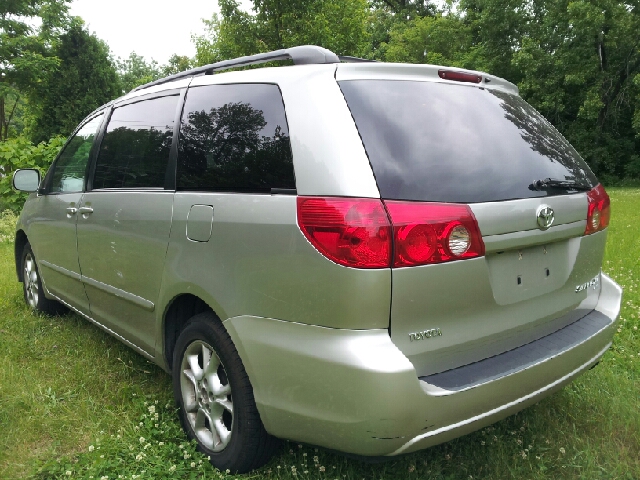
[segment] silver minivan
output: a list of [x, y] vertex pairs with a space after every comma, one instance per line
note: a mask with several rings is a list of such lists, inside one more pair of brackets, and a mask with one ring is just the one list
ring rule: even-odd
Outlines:
[[[14, 187], [31, 192], [18, 222], [15, 244], [16, 267], [27, 304], [36, 311], [56, 314], [63, 308], [74, 310], [171, 373], [183, 428], [216, 467], [243, 473], [266, 463], [281, 437], [362, 456], [394, 456], [438, 444], [488, 425], [542, 399], [596, 364], [610, 346], [621, 303], [621, 289], [601, 271], [610, 213], [609, 195], [571, 145], [504, 80], [485, 73], [430, 65], [386, 64], [341, 57], [319, 47], [304, 46], [212, 64], [147, 84], [91, 113], [76, 129], [41, 182], [38, 171], [22, 170], [14, 175]], [[293, 60], [292, 65], [215, 73], [224, 69], [283, 59]]]

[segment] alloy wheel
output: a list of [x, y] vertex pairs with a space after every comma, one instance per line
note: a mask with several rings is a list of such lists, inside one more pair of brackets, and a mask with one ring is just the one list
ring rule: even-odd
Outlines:
[[180, 384], [183, 403], [188, 421], [198, 440], [207, 448], [215, 452], [220, 452], [229, 444], [232, 434], [234, 416], [231, 389], [226, 372], [219, 357], [211, 346], [201, 340], [197, 340], [188, 345], [182, 359]]
[[24, 283], [26, 298], [28, 303], [31, 308], [37, 308], [39, 296], [38, 287], [38, 275], [33, 255], [29, 252], [25, 255], [24, 264]]

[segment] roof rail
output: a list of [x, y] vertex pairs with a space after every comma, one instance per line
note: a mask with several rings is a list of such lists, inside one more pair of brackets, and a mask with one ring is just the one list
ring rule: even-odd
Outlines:
[[232, 68], [281, 60], [293, 60], [294, 64], [298, 65], [307, 64], [322, 64], [339, 63], [340, 59], [336, 54], [322, 47], [309, 45], [304, 45], [263, 53], [226, 60], [192, 69], [162, 78], [137, 87], [131, 91], [136, 91], [183, 78], [188, 77], [205, 74], [211, 74], [216, 71]]
[[366, 59], [358, 57], [348, 56], [340, 56], [338, 57], [341, 62], [350, 63], [368, 63], [372, 62], [376, 63], [377, 61], [376, 60]]

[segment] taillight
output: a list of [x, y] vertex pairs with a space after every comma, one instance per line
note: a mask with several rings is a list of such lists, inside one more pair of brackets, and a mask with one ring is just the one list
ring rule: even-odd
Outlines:
[[394, 248], [393, 267], [400, 267], [438, 263], [477, 257], [484, 255], [485, 247], [475, 218], [468, 205], [456, 204], [430, 203], [390, 201], [385, 201], [385, 205], [389, 214], [393, 226]]
[[456, 71], [446, 70], [439, 70], [438, 74], [440, 78], [453, 81], [473, 83], [480, 83], [482, 80], [482, 76], [475, 74], [468, 73]]
[[298, 224], [305, 236], [315, 248], [328, 258], [341, 265], [359, 268], [385, 268], [390, 266], [391, 250], [391, 227], [382, 203], [379, 199], [319, 198], [321, 197], [297, 197]]
[[599, 184], [587, 193], [588, 203], [588, 207], [587, 224], [585, 230], [585, 236], [602, 230], [608, 226], [610, 217], [610, 199], [604, 188], [601, 184]]
[[306, 197], [298, 196], [297, 201], [298, 225], [305, 236], [318, 251], [331, 260], [341, 265], [357, 268], [382, 268], [424, 265], [478, 257], [484, 255], [484, 244], [475, 217], [467, 205], [419, 202], [383, 201], [376, 199], [324, 197]]

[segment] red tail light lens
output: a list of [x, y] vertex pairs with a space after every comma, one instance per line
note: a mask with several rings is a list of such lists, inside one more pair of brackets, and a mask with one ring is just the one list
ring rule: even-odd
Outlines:
[[610, 217], [610, 199], [604, 188], [601, 184], [599, 184], [587, 193], [588, 203], [588, 207], [587, 224], [585, 230], [585, 236], [602, 230], [608, 226]]
[[331, 260], [341, 265], [359, 268], [385, 268], [390, 266], [391, 250], [391, 226], [381, 201], [377, 199], [362, 199], [298, 197], [297, 202], [298, 223], [304, 235], [315, 248]]
[[393, 226], [394, 252], [393, 267], [402, 267], [446, 262], [477, 257], [484, 255], [485, 247], [475, 218], [468, 205], [388, 201], [384, 201]]
[[482, 80], [482, 76], [474, 74], [456, 71], [444, 70], [439, 70], [438, 74], [440, 78], [453, 81], [473, 83], [480, 83]]

